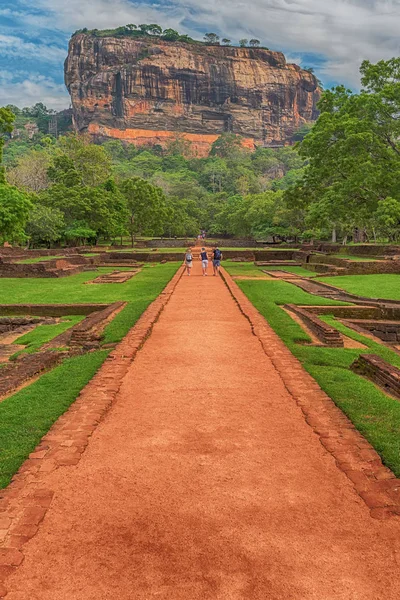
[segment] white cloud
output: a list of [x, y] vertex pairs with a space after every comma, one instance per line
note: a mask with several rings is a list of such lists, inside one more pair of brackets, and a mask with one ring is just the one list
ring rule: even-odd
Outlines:
[[[19, 0], [14, 9], [0, 9], [0, 15], [11, 17], [23, 25], [25, 34], [34, 31], [41, 36], [42, 44], [24, 41], [15, 35], [0, 35], [0, 54], [5, 56], [32, 58], [53, 64], [60, 64], [67, 51], [46, 37], [51, 31], [51, 40], [59, 33], [60, 45], [65, 43], [64, 35], [80, 28], [110, 28], [129, 23], [155, 22], [165, 27], [173, 27], [194, 37], [201, 37], [203, 30], [214, 31], [233, 40], [255, 37], [272, 49], [286, 51], [289, 62], [300, 62], [301, 53], [321, 56], [321, 65], [315, 68], [317, 75], [324, 81], [337, 81], [356, 88], [359, 84], [359, 66], [364, 58], [374, 62], [400, 55], [400, 46], [398, 32], [400, 28], [400, 0], [217, 0], [169, 0], [155, 4], [146, 4], [147, 0], [46, 0]], [[303, 59], [304, 66], [313, 65], [313, 59]], [[32, 85], [31, 79], [27, 78], [27, 82]]]
[[[61, 110], [65, 108], [69, 105], [69, 97], [64, 85], [58, 84], [51, 79], [39, 74], [28, 75], [23, 71], [12, 73], [9, 71], [4, 70], [0, 72], [0, 106], [12, 104], [22, 107], [27, 106], [31, 106], [40, 101], [50, 108]], [[21, 80], [16, 79], [22, 76]]]
[[4, 35], [0, 34], [0, 53], [2, 57], [40, 60], [49, 63], [57, 63], [65, 57], [65, 50], [54, 45], [38, 44], [24, 40], [14, 35]]
[[[199, 24], [199, 28], [214, 31], [236, 40], [249, 36], [259, 38], [263, 43], [276, 50], [283, 49], [293, 55], [300, 53], [314, 53], [325, 56], [327, 61], [320, 73], [325, 77], [343, 81], [348, 84], [357, 85], [359, 81], [358, 70], [361, 61], [366, 58], [375, 61], [400, 54], [398, 31], [400, 27], [400, 0], [274, 0], [217, 0], [172, 0], [167, 4], [149, 5], [122, 0], [36, 0], [34, 8], [46, 11], [47, 26], [72, 31], [77, 28], [88, 27], [106, 28], [133, 22], [158, 22], [166, 27], [171, 26], [183, 30], [182, 21]], [[36, 13], [31, 19], [39, 19]], [[31, 1], [25, 0], [27, 8]], [[195, 33], [192, 27], [189, 33]]]

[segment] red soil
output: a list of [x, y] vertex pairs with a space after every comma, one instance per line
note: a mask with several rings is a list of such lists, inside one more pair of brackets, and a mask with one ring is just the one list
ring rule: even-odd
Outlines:
[[24, 546], [25, 561], [7, 581], [8, 600], [268, 600], [392, 600], [399, 598], [400, 521], [395, 517], [387, 521], [375, 521], [349, 481], [308, 425], [278, 373], [219, 277], [200, 277], [200, 264], [196, 262], [192, 276], [182, 278], [154, 330], [128, 371], [117, 400], [92, 437], [78, 465], [60, 468], [48, 476], [48, 485], [56, 494], [36, 536]]

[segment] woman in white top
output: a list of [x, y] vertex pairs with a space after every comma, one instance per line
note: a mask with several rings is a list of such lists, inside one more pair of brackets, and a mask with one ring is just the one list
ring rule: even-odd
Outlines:
[[190, 270], [191, 272], [193, 258], [192, 253], [190, 248], [188, 248], [186, 253], [185, 256], [185, 264], [187, 272], [187, 275], [190, 276]]

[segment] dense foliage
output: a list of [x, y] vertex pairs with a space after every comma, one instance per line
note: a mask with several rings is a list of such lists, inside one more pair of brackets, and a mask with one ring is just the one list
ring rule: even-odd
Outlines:
[[9, 140], [5, 150], [8, 183], [17, 187], [34, 205], [25, 229], [25, 234], [33, 244], [71, 243], [94, 243], [100, 239], [115, 241], [129, 234], [133, 243], [136, 235], [195, 236], [202, 228], [215, 235], [274, 236], [299, 235], [300, 227], [290, 222], [291, 211], [287, 212], [282, 204], [282, 190], [299, 178], [303, 168], [303, 161], [291, 148], [271, 149], [260, 148], [253, 153], [242, 147], [240, 136], [224, 134], [214, 143], [209, 158], [198, 158], [194, 154], [190, 143], [178, 135], [165, 149], [158, 146], [137, 148], [115, 140], [99, 145], [93, 144], [88, 137], [71, 134], [57, 140], [47, 135], [39, 136], [22, 144], [20, 140]]
[[307, 210], [306, 221], [309, 228], [319, 237], [327, 237], [329, 228], [332, 232], [333, 241], [339, 235], [346, 239], [352, 235], [356, 242], [382, 237], [397, 241], [400, 237], [400, 71], [400, 59], [396, 58], [373, 65], [367, 61], [362, 64], [361, 71], [363, 88], [359, 94], [355, 94], [341, 86], [324, 93], [319, 105], [321, 115], [315, 125], [299, 146], [299, 155], [309, 163], [299, 181], [284, 194], [289, 205]]

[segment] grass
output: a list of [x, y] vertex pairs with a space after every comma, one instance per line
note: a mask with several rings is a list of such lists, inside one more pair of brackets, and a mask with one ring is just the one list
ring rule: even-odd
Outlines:
[[45, 256], [32, 258], [16, 261], [16, 264], [35, 264], [41, 262], [60, 259], [66, 258], [63, 256], [57, 255], [59, 256]]
[[35, 329], [18, 338], [14, 343], [20, 345], [24, 345], [27, 347], [20, 353], [33, 353], [38, 351], [42, 346], [84, 319], [85, 317], [81, 315], [73, 315], [64, 317], [59, 323], [53, 325], [47, 324], [38, 325]]
[[48, 303], [64, 304], [83, 303], [99, 303], [121, 301], [135, 302], [145, 299], [151, 300], [155, 298], [172, 277], [181, 263], [171, 262], [165, 264], [145, 265], [140, 272], [124, 284], [113, 284], [85, 285], [86, 282], [94, 279], [101, 273], [109, 273], [115, 271], [115, 268], [103, 268], [93, 272], [82, 272], [71, 276], [60, 278], [20, 278], [0, 278], [0, 296], [2, 304], [11, 304], [20, 303], [24, 304], [35, 303], [41, 304]]
[[235, 277], [235, 276], [258, 277], [263, 278], [267, 276], [260, 268], [256, 266], [251, 262], [240, 263], [232, 261], [226, 260], [228, 261], [223, 261], [223, 265], [230, 274]]
[[81, 356], [70, 358], [50, 372], [45, 374], [38, 380], [0, 403], [0, 488], [6, 487], [14, 474], [53, 424], [69, 407], [73, 403], [80, 391], [92, 378], [107, 356], [107, 352], [99, 351]]
[[306, 370], [314, 377], [321, 387], [345, 413], [359, 430], [377, 450], [385, 464], [392, 469], [396, 476], [400, 476], [400, 403], [387, 396], [371, 382], [352, 372], [349, 368], [361, 353], [372, 353], [377, 354], [395, 366], [400, 367], [400, 356], [390, 349], [345, 327], [331, 316], [323, 316], [325, 320], [350, 337], [364, 344], [366, 349], [332, 348], [323, 348], [303, 345], [310, 340], [303, 330], [279, 305], [287, 303], [315, 305], [338, 304], [319, 297], [310, 295], [288, 283], [280, 281], [239, 281], [239, 285], [255, 306], [263, 315], [292, 352], [301, 362]]
[[[33, 383], [0, 403], [0, 488], [7, 486], [11, 478], [51, 426], [68, 408], [74, 401], [83, 387], [90, 381], [105, 359], [109, 352], [102, 350], [68, 359]], [[106, 328], [104, 342], [117, 342], [122, 339], [147, 307], [159, 294], [174, 275], [181, 263], [169, 263], [145, 266], [141, 272], [129, 281], [123, 284], [85, 285], [85, 281], [93, 279], [97, 274], [83, 273], [60, 279], [0, 279], [0, 295], [3, 303], [82, 303], [126, 301], [127, 305]], [[33, 351], [81, 319], [83, 316], [72, 316], [56, 326], [40, 326], [19, 339], [17, 343], [28, 343], [28, 351]], [[113, 270], [105, 268], [100, 272], [109, 272]]]
[[371, 275], [363, 275], [341, 276], [333, 278], [321, 277], [317, 279], [340, 288], [348, 292], [365, 297], [396, 300], [400, 300], [400, 275], [394, 274], [375, 274]]
[[262, 268], [269, 271], [284, 271], [302, 276], [307, 277], [315, 277], [316, 275], [315, 271], [311, 271], [302, 267], [296, 266], [281, 266], [283, 267], [275, 266], [269, 267], [267, 266]]
[[286, 271], [290, 273], [298, 274], [300, 276], [308, 277], [313, 276], [315, 277], [316, 273], [297, 266], [268, 266], [258, 267], [250, 262], [240, 263], [228, 260], [223, 262], [223, 265], [232, 276], [261, 277], [260, 278], [268, 277], [264, 271]]

